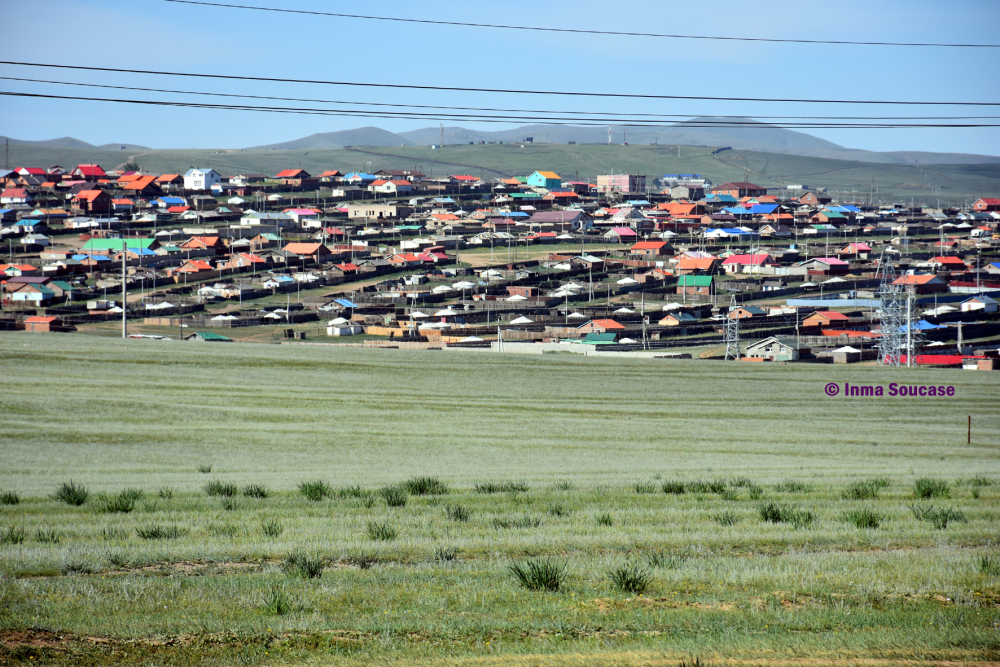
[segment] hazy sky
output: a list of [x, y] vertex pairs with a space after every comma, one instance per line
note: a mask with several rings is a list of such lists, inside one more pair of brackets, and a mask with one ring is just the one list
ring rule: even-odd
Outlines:
[[[936, 101], [1000, 102], [1000, 49], [917, 48], [753, 43], [545, 33], [314, 17], [175, 4], [157, 0], [112, 3], [83, 0], [53, 0], [43, 3], [5, 3], [2, 60], [286, 78], [448, 86], [689, 95]], [[240, 4], [414, 18], [623, 31], [869, 41], [1000, 43], [998, 0], [840, 0], [828, 3], [777, 0], [693, 2], [598, 2], [550, 3], [509, 0], [486, 3], [412, 2], [347, 3], [330, 0], [246, 0]], [[290, 140], [311, 134], [373, 125], [397, 132], [438, 125], [438, 121], [329, 117], [0, 97], [0, 134], [33, 141], [69, 135], [94, 144], [126, 142], [155, 147], [242, 147]], [[711, 115], [795, 115], [1000, 116], [1000, 107], [916, 107], [689, 101], [647, 101], [377, 89], [322, 85], [239, 82], [0, 65], [0, 76], [158, 88], [346, 101], [510, 108]], [[916, 150], [1000, 154], [1000, 128], [933, 129], [826, 129], [805, 131], [845, 146], [877, 150]], [[0, 90], [79, 96], [267, 104], [261, 102], [1, 81]], [[447, 124], [494, 131], [522, 124], [453, 122]]]

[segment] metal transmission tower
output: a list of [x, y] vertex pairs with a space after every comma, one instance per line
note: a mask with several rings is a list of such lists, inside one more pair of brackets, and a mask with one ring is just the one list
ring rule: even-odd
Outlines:
[[738, 307], [735, 295], [731, 296], [731, 302], [724, 328], [724, 338], [726, 346], [726, 360], [732, 359], [738, 361], [740, 360], [740, 319], [732, 316]]
[[880, 312], [879, 337], [877, 348], [879, 355], [878, 364], [888, 366], [899, 366], [901, 362], [900, 358], [906, 348], [906, 337], [909, 320], [905, 295], [903, 286], [895, 284], [896, 277], [892, 260], [883, 252], [879, 262], [879, 270], [881, 274], [881, 282], [877, 292], [877, 297], [880, 302]]

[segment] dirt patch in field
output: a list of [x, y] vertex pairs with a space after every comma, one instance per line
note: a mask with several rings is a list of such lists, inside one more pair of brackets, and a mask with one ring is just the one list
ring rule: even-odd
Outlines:
[[606, 612], [625, 608], [636, 605], [659, 608], [708, 610], [731, 611], [737, 609], [737, 604], [733, 602], [704, 602], [679, 600], [673, 597], [642, 597], [618, 599], [596, 598], [593, 603], [599, 611]]

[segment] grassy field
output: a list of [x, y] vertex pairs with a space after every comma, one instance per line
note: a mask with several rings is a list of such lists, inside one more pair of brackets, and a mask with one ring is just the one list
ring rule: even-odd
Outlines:
[[423, 146], [306, 150], [161, 149], [118, 151], [11, 145], [11, 166], [90, 163], [94, 161], [109, 169], [133, 159], [144, 169], [159, 173], [183, 173], [193, 167], [213, 168], [225, 175], [244, 173], [275, 173], [286, 168], [303, 168], [314, 174], [331, 168], [345, 171], [417, 168], [429, 175], [466, 173], [478, 176], [525, 175], [539, 169], [554, 170], [566, 179], [594, 179], [600, 174], [627, 172], [645, 174], [650, 179], [669, 173], [699, 173], [717, 183], [743, 179], [745, 173], [752, 181], [775, 189], [791, 183], [828, 188], [835, 196], [850, 199], [868, 194], [873, 182], [879, 188], [875, 198], [887, 202], [915, 197], [917, 202], [935, 207], [939, 198], [942, 203], [959, 204], [1000, 191], [1000, 165], [934, 165], [922, 167], [899, 164], [881, 164], [750, 151], [728, 151], [713, 157], [713, 147], [681, 146], [679, 155], [677, 146], [532, 144], [507, 144], [499, 145], [458, 145], [435, 151]]
[[[976, 665], [1000, 661], [1000, 485], [1000, 392], [993, 374], [955, 371], [510, 355], [271, 345], [209, 345], [4, 332], [0, 337], [4, 386], [0, 416], [0, 662], [175, 665], [410, 664], [441, 665], [671, 665], [697, 657], [705, 664], [874, 665], [948, 661]], [[881, 384], [954, 385], [955, 398], [828, 398], [826, 383]], [[966, 415], [973, 417], [972, 444], [966, 444]]]

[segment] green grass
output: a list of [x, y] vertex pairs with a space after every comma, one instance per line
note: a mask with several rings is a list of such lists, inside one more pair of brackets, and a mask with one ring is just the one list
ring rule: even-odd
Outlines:
[[513, 493], [526, 492], [531, 489], [526, 482], [520, 481], [501, 481], [497, 482], [482, 482], [474, 484], [474, 488], [477, 493], [487, 494], [504, 493]]
[[914, 496], [925, 499], [940, 498], [948, 498], [950, 494], [948, 482], [942, 480], [927, 478], [922, 478], [914, 481]]
[[880, 486], [872, 481], [865, 480], [853, 482], [841, 493], [841, 498], [852, 500], [866, 500], [878, 498]]
[[379, 493], [385, 501], [388, 507], [399, 508], [407, 506], [408, 497], [405, 488], [394, 485], [381, 488]]
[[245, 497], [261, 499], [267, 498], [271, 495], [270, 491], [266, 486], [259, 484], [250, 484], [243, 487], [242, 493]]
[[75, 484], [72, 480], [70, 482], [61, 484], [55, 493], [54, 498], [70, 505], [80, 506], [86, 503], [91, 493], [84, 486]]
[[917, 519], [930, 523], [937, 529], [942, 530], [946, 529], [949, 524], [960, 523], [966, 523], [968, 519], [965, 513], [952, 507], [943, 507], [931, 505], [922, 505], [917, 504], [909, 506], [912, 512]]
[[558, 592], [566, 579], [567, 573], [567, 565], [548, 559], [537, 559], [523, 562], [512, 563], [508, 569], [518, 584], [531, 591], [539, 591]]
[[403, 483], [402, 487], [408, 494], [416, 496], [433, 495], [442, 495], [448, 493], [448, 488], [446, 484], [436, 477], [425, 476], [412, 478]]
[[299, 493], [311, 501], [318, 502], [333, 495], [333, 490], [331, 486], [322, 480], [313, 480], [315, 481], [303, 482], [298, 484]]
[[399, 535], [399, 530], [387, 522], [369, 522], [366, 529], [366, 533], [369, 539], [377, 541], [394, 541]]
[[[887, 664], [996, 661], [994, 610], [1000, 599], [995, 563], [1000, 486], [958, 480], [1000, 479], [997, 383], [987, 374], [945, 370], [775, 366], [714, 362], [496, 355], [247, 345], [207, 351], [179, 343], [77, 339], [71, 336], [1, 333], [5, 391], [0, 412], [0, 488], [18, 490], [20, 503], [0, 507], [0, 535], [24, 536], [0, 546], [0, 628], [7, 657], [63, 664], [507, 664], [670, 664], [698, 655], [708, 664], [787, 664], [807, 658], [842, 667], [875, 657]], [[849, 405], [821, 396], [826, 382], [952, 384], [983, 430], [971, 447], [954, 405], [920, 399]], [[408, 495], [407, 505], [389, 509], [376, 490], [420, 475], [446, 484], [448, 495]], [[524, 588], [508, 566], [549, 561], [561, 573], [557, 594]], [[639, 564], [652, 575], [641, 597], [618, 587], [609, 575], [625, 564]], [[147, 489], [131, 513], [98, 513], [100, 494], [112, 497], [125, 489]], [[207, 497], [198, 465], [210, 460], [221, 482], [237, 486], [235, 496]], [[296, 553], [325, 558], [319, 579], [284, 570], [285, 558]], [[55, 500], [51, 493], [70, 478], [92, 492], [82, 507]], [[947, 481], [951, 498], [914, 499], [914, 479]], [[878, 500], [840, 497], [854, 481], [878, 479]], [[859, 529], [846, 515], [867, 508], [878, 511], [880, 527]], [[299, 492], [302, 480], [326, 480], [317, 501]], [[774, 502], [783, 521], [760, 521], [759, 507]], [[812, 522], [797, 529], [784, 510], [812, 513]], [[691, 490], [675, 495], [661, 492], [664, 479]], [[268, 497], [243, 497], [248, 485], [266, 486]], [[394, 539], [369, 536], [369, 526], [386, 526]], [[656, 493], [636, 493], [637, 480], [652, 480]], [[907, 420], [886, 420], [887, 410], [907, 410]], [[44, 380], [60, 379], [58, 397]], [[51, 529], [59, 542], [36, 540]], [[931, 519], [947, 514], [942, 530]]]
[[287, 571], [307, 579], [312, 579], [321, 577], [327, 561], [326, 557], [317, 553], [294, 552], [288, 555], [285, 560], [284, 566]]
[[628, 563], [608, 571], [608, 577], [615, 587], [623, 592], [635, 595], [644, 593], [652, 582], [652, 575], [650, 570], [644, 565], [637, 563]]
[[221, 481], [216, 479], [205, 484], [203, 489], [207, 496], [216, 496], [226, 498], [230, 498], [236, 496], [239, 491], [238, 486], [234, 483]]
[[845, 512], [844, 516], [844, 520], [849, 523], [860, 529], [878, 529], [886, 519], [881, 513], [874, 509], [870, 508], [859, 508]]

